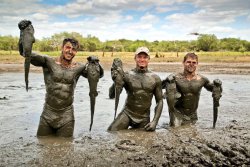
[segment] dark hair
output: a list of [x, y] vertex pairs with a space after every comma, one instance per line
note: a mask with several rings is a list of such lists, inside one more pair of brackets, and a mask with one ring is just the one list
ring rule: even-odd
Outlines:
[[72, 38], [65, 38], [63, 41], [63, 46], [68, 42], [70, 42], [73, 46], [74, 47], [77, 49], [79, 49], [79, 43], [76, 39]]
[[195, 53], [187, 53], [184, 57], [183, 61], [184, 63], [187, 59], [187, 58], [191, 57], [189, 58], [196, 59], [198, 63], [198, 57]]

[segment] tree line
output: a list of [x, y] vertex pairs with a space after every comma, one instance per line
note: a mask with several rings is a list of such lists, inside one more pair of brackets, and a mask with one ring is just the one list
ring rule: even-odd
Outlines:
[[[80, 51], [87, 51], [92, 52], [96, 51], [109, 52], [133, 52], [140, 46], [145, 46], [149, 48], [153, 52], [175, 52], [198, 51], [232, 51], [241, 52], [250, 51], [250, 42], [236, 38], [227, 38], [219, 39], [213, 34], [201, 34], [197, 35], [197, 40], [193, 40], [187, 41], [188, 40], [179, 41], [181, 40], [169, 41], [165, 40], [159, 41], [155, 41], [151, 42], [144, 40], [126, 40], [128, 39], [108, 40], [103, 42], [98, 39], [98, 37], [87, 35], [87, 37], [83, 37], [80, 33], [74, 32], [64, 32], [55, 34], [50, 37], [39, 40], [37, 38], [32, 50], [37, 50], [43, 52], [55, 51], [59, 51], [61, 47], [63, 39], [67, 37], [72, 37], [78, 40], [80, 44]], [[10, 36], [0, 36], [0, 50], [18, 50], [18, 45], [19, 37]]]

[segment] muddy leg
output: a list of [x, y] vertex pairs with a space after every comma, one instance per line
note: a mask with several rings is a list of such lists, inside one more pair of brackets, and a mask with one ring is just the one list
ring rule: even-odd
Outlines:
[[38, 127], [37, 136], [46, 136], [50, 135], [55, 134], [55, 129], [54, 129], [48, 124], [44, 118], [40, 117], [40, 122]]
[[71, 137], [73, 136], [74, 128], [74, 121], [75, 120], [71, 121], [66, 124], [62, 127], [57, 130], [56, 135], [62, 137]]
[[116, 131], [126, 129], [128, 129], [130, 120], [129, 118], [125, 113], [121, 112], [117, 117], [111, 124], [108, 129], [108, 131]]

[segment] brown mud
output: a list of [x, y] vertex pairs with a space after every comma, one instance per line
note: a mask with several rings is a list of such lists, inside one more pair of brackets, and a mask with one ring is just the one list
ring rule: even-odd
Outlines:
[[[88, 131], [90, 120], [90, 107], [88, 93], [88, 84], [86, 79], [80, 78], [77, 85], [74, 104], [76, 124], [73, 138], [58, 138], [53, 136], [40, 138], [36, 137], [36, 132], [44, 101], [45, 91], [41, 70], [32, 66], [30, 76], [30, 89], [28, 93], [25, 91], [25, 87], [23, 69], [23, 65], [16, 67], [12, 64], [8, 73], [8, 65], [0, 66], [0, 69], [4, 68], [0, 74], [0, 163], [0, 167], [11, 166], [129, 166], [222, 166], [250, 166], [250, 115], [249, 111], [250, 97], [250, 83], [249, 66], [244, 64], [234, 65], [241, 68], [233, 68], [230, 70], [229, 66], [207, 66], [206, 69], [210, 68], [213, 70], [204, 73], [203, 68], [201, 63], [198, 71], [212, 80], [219, 77], [222, 81], [224, 90], [218, 117], [216, 128], [212, 130], [212, 100], [211, 93], [203, 89], [201, 95], [198, 111], [198, 115], [199, 119], [196, 125], [191, 125], [175, 128], [170, 128], [168, 124], [169, 120], [166, 101], [164, 99], [164, 108], [159, 123], [155, 132], [146, 132], [142, 130], [127, 130], [111, 133], [107, 132], [106, 129], [113, 120], [114, 108], [114, 100], [108, 99], [108, 88], [112, 83], [110, 75], [110, 71], [105, 71], [105, 76], [99, 81], [98, 90], [99, 94], [97, 98], [93, 128], [91, 132]], [[172, 67], [164, 65], [150, 66], [153, 69], [164, 67], [165, 71], [157, 73], [163, 80], [174, 68], [181, 69], [181, 65], [172, 63]], [[118, 112], [120, 112], [126, 97], [125, 91], [122, 91]], [[154, 102], [151, 109], [153, 114]], [[14, 68], [18, 69], [13, 72]]]
[[[203, 73], [203, 72], [208, 73], [229, 74], [250, 74], [250, 63], [199, 63], [199, 71]], [[165, 62], [158, 63], [160, 62], [151, 62], [149, 66], [150, 70], [158, 72], [170, 72], [170, 73], [183, 71], [182, 70], [183, 67], [181, 63], [177, 62], [169, 62], [163, 63]], [[1, 64], [0, 62], [0, 72], [18, 72], [23, 71], [23, 64]], [[131, 69], [135, 67], [135, 63], [128, 63], [124, 62], [123, 65], [125, 70], [127, 70]], [[113, 62], [103, 62], [105, 63], [100, 62], [105, 70], [110, 70], [112, 64], [111, 63]], [[31, 71], [34, 72], [42, 72], [41, 68], [35, 67], [36, 66], [31, 66]]]

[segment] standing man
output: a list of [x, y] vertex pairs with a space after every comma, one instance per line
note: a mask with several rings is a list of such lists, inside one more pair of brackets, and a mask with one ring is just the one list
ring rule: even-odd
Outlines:
[[[219, 79], [214, 80], [214, 84], [209, 82], [207, 78], [201, 75], [196, 73], [196, 69], [198, 65], [198, 56], [194, 53], [187, 53], [184, 58], [183, 62], [184, 70], [182, 73], [174, 74], [169, 75], [162, 83], [162, 87], [166, 89], [167, 100], [169, 112], [170, 120], [170, 126], [178, 126], [186, 124], [191, 123], [195, 124], [198, 119], [197, 115], [197, 111], [201, 90], [204, 86], [208, 91], [212, 92], [214, 89], [218, 90], [216, 86], [221, 87], [222, 83]], [[221, 98], [221, 92], [218, 92], [220, 96]], [[219, 100], [218, 96], [216, 100]]]
[[[154, 131], [161, 115], [162, 110], [163, 106], [162, 93], [161, 80], [159, 76], [148, 70], [148, 65], [150, 58], [149, 52], [148, 48], [144, 47], [140, 47], [136, 50], [134, 59], [136, 63], [136, 68], [130, 71], [125, 73], [120, 69], [112, 71], [112, 78], [116, 83], [117, 75], [123, 75], [123, 86], [127, 93], [127, 98], [124, 107], [120, 113], [117, 117], [111, 124], [108, 129], [110, 131], [116, 131], [126, 129], [130, 126], [133, 128], [143, 128], [148, 131]], [[156, 104], [154, 118], [150, 123], [150, 111], [151, 103], [153, 96], [155, 96]]]
[[[74, 113], [73, 109], [74, 91], [78, 80], [80, 76], [87, 77], [88, 69], [86, 65], [79, 63], [73, 61], [79, 47], [78, 41], [72, 38], [67, 38], [63, 40], [61, 55], [57, 58], [53, 58], [43, 55], [32, 53], [31, 58], [31, 64], [42, 67], [43, 68], [44, 80], [46, 88], [46, 93], [44, 107], [40, 119], [39, 128], [38, 126], [37, 136], [45, 136], [53, 134], [64, 137], [70, 137], [73, 135], [74, 127]], [[100, 79], [103, 75], [103, 71], [102, 67], [98, 63], [98, 70], [100, 74]], [[88, 62], [99, 62], [99, 60], [95, 57], [90, 57]]]

